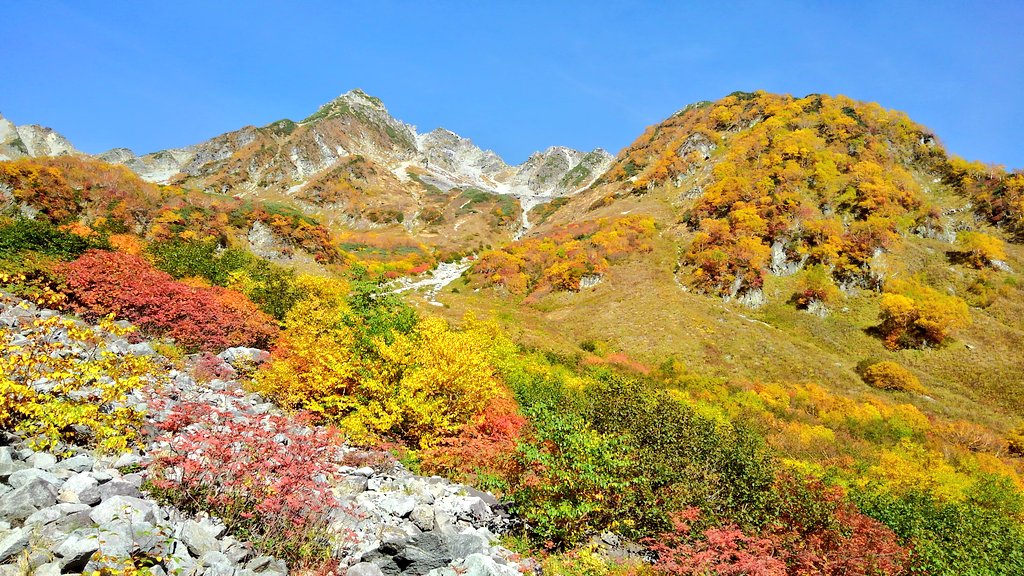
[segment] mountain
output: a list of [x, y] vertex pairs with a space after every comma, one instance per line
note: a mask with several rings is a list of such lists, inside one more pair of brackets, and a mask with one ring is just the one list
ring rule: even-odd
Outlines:
[[[1024, 174], [949, 156], [933, 132], [899, 112], [841, 96], [740, 93], [688, 106], [645, 131], [616, 157], [552, 147], [514, 167], [447, 129], [422, 134], [392, 117], [378, 100], [354, 91], [326, 104], [309, 118], [241, 129], [191, 147], [140, 157], [121, 149], [103, 156], [168, 184], [147, 183], [127, 168], [79, 155], [0, 161], [0, 280], [17, 295], [105, 317], [108, 313], [145, 322], [144, 330], [198, 350], [265, 344], [277, 333], [269, 365], [257, 369], [252, 386], [266, 397], [341, 426], [353, 441], [405, 447], [404, 458], [424, 473], [450, 475], [502, 490], [532, 546], [570, 550], [566, 566], [604, 561], [590, 555], [595, 542], [634, 538], [651, 549], [631, 552], [660, 560], [651, 573], [674, 571], [663, 559], [719, 558], [720, 564], [687, 565], [679, 573], [705, 573], [756, 549], [773, 574], [1022, 574], [1024, 479]], [[400, 494], [385, 506], [416, 522], [416, 504]], [[212, 379], [224, 370], [215, 356], [188, 356]], [[10, 352], [12, 371], [27, 365]], [[4, 128], [10, 149], [18, 129]], [[373, 462], [351, 461], [357, 472]]]
[[410, 172], [441, 190], [472, 187], [492, 193], [522, 196], [562, 196], [576, 192], [594, 181], [611, 164], [612, 156], [600, 149], [585, 153], [557, 146], [535, 154], [520, 166], [510, 166], [492, 151], [483, 151], [469, 140], [442, 128], [420, 135], [413, 126], [393, 118], [380, 100], [355, 89], [321, 106], [315, 113], [301, 121], [281, 120], [259, 128], [249, 126], [185, 148], [161, 151], [139, 157], [122, 148], [99, 155], [105, 161], [124, 164], [148, 180], [161, 183], [174, 182], [224, 193], [243, 194], [266, 190], [300, 195], [318, 176], [358, 155], [373, 164], [383, 176], [382, 186], [399, 186], [409, 181]]
[[[252, 199], [288, 204], [320, 219], [335, 232], [369, 230], [407, 237], [451, 250], [511, 240], [525, 232], [532, 222], [524, 212], [550, 200], [571, 195], [589, 186], [611, 165], [613, 157], [600, 148], [587, 153], [556, 146], [534, 154], [520, 166], [510, 166], [492, 151], [482, 150], [470, 140], [442, 128], [420, 135], [413, 126], [393, 118], [380, 100], [355, 89], [321, 106], [315, 113], [298, 122], [286, 119], [261, 127], [247, 126], [188, 147], [164, 150], [139, 156], [127, 148], [117, 148], [95, 156], [101, 161], [126, 166], [147, 181]], [[80, 154], [58, 133], [36, 126], [15, 128], [9, 123], [3, 124], [6, 158]]]
[[52, 129], [36, 125], [15, 126], [12, 122], [0, 115], [0, 160], [7, 160], [26, 157], [35, 157], [73, 155], [80, 154], [66, 138]]
[[[1024, 325], [1024, 299], [1019, 272], [1024, 269], [1020, 230], [1024, 230], [1024, 176], [950, 157], [933, 133], [901, 113], [840, 96], [738, 93], [717, 101], [691, 105], [648, 129], [618, 155], [610, 169], [589, 188], [543, 207], [545, 216], [525, 239], [481, 254], [476, 268], [438, 296], [452, 318], [503, 306], [532, 345], [572, 354], [594, 343], [652, 364], [671, 356], [691, 367], [728, 377], [772, 380], [809, 379], [845, 392], [863, 385], [858, 366], [869, 359], [888, 359], [910, 367], [946, 409], [970, 419], [972, 410], [996, 420], [1024, 409]], [[921, 326], [965, 316], [970, 320], [954, 329], [937, 331], [945, 341], [904, 346], [880, 337], [882, 307], [907, 298], [934, 307], [936, 316], [911, 320]]]

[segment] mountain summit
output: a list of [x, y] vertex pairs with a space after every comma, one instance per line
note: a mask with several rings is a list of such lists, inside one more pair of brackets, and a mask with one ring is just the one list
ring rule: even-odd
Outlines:
[[393, 118], [382, 101], [356, 88], [326, 103], [302, 121], [282, 120], [260, 127], [247, 126], [195, 145], [138, 156], [126, 149], [116, 149], [100, 155], [102, 160], [126, 165], [148, 181], [181, 183], [216, 192], [244, 194], [259, 190], [280, 192], [290, 195], [302, 192], [325, 172], [357, 157], [371, 164], [384, 179], [407, 183], [411, 174], [442, 190], [470, 187], [497, 194], [556, 197], [571, 194], [591, 184], [611, 164], [612, 156], [600, 149], [587, 153], [557, 146], [535, 154], [520, 166], [510, 166], [492, 151], [479, 149], [472, 141], [442, 127], [420, 135], [414, 126]]

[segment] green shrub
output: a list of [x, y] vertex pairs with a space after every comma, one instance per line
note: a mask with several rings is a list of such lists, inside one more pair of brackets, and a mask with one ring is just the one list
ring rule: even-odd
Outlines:
[[854, 494], [854, 501], [863, 512], [889, 526], [904, 540], [913, 544], [911, 572], [915, 574], [981, 575], [1024, 574], [1024, 529], [1019, 517], [1022, 505], [1020, 495], [1005, 477], [987, 476], [978, 483], [964, 502], [945, 502], [925, 492], [894, 494], [867, 491]]
[[293, 270], [279, 266], [239, 249], [221, 249], [216, 242], [170, 240], [151, 244], [148, 249], [156, 267], [178, 278], [196, 277], [205, 279], [213, 285], [231, 288], [243, 293], [263, 311], [281, 322], [301, 296]]
[[105, 240], [98, 238], [87, 238], [62, 230], [50, 223], [22, 218], [17, 218], [0, 224], [0, 258], [13, 258], [27, 251], [32, 251], [63, 260], [73, 260], [89, 249], [96, 248], [110, 249]]

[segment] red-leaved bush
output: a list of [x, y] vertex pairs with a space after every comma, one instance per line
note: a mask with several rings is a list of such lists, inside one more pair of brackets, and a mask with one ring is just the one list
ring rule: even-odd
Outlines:
[[910, 552], [901, 546], [891, 529], [859, 512], [847, 498], [843, 488], [827, 486], [818, 481], [782, 477], [777, 487], [782, 497], [777, 521], [753, 537], [734, 525], [712, 527], [701, 533], [694, 529], [701, 512], [695, 508], [688, 509], [673, 518], [673, 530], [646, 542], [658, 558], [654, 571], [672, 576], [713, 574], [763, 576], [816, 574], [834, 576], [868, 576], [905, 574]]
[[749, 536], [734, 525], [712, 528], [704, 532], [701, 538], [693, 538], [691, 524], [699, 519], [700, 511], [696, 508], [690, 508], [673, 517], [673, 530], [647, 542], [650, 549], [657, 554], [658, 560], [654, 567], [655, 571], [662, 574], [695, 576], [709, 574], [744, 576], [787, 576], [785, 554], [771, 538]]
[[111, 314], [134, 323], [147, 333], [170, 337], [184, 347], [195, 350], [219, 350], [234, 346], [267, 347], [278, 331], [272, 318], [261, 311], [241, 293], [219, 287], [195, 287], [175, 280], [168, 274], [156, 269], [141, 257], [125, 253], [90, 250], [73, 262], [61, 266], [58, 270], [65, 280], [72, 309], [90, 319]]
[[477, 483], [489, 477], [508, 478], [517, 474], [516, 449], [527, 426], [527, 420], [518, 411], [518, 407], [513, 399], [505, 396], [498, 396], [490, 402], [481, 415], [479, 421], [467, 426], [455, 437], [442, 439], [433, 447], [421, 453], [422, 464], [425, 471], [453, 476], [462, 481]]
[[[240, 410], [241, 404], [218, 409], [206, 403], [183, 402], [166, 411], [157, 426], [163, 433], [159, 440], [168, 450], [154, 453], [148, 474], [153, 491], [160, 499], [190, 513], [205, 512], [220, 518], [232, 533], [250, 542], [263, 553], [279, 556], [292, 563], [312, 567], [330, 559], [330, 543], [323, 535], [329, 516], [339, 506], [327, 480], [341, 475], [340, 468], [344, 453], [336, 430], [312, 426], [307, 415], [252, 414]], [[163, 407], [158, 399], [150, 403], [158, 412]]]
[[215, 379], [228, 380], [237, 377], [237, 372], [234, 368], [221, 358], [209, 352], [204, 352], [198, 361], [193, 371], [193, 375], [198, 381], [208, 382]]

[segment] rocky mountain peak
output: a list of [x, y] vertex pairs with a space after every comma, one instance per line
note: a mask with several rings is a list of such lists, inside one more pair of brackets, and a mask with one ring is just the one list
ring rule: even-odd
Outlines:
[[37, 125], [29, 125], [17, 126], [11, 121], [0, 115], [0, 160], [6, 160], [24, 157], [31, 157], [73, 155], [81, 154], [65, 137], [50, 128]]
[[339, 96], [320, 106], [316, 112], [302, 121], [302, 123], [309, 123], [318, 120], [357, 113], [370, 114], [378, 117], [383, 116], [391, 117], [382, 101], [378, 98], [370, 95], [359, 89], [354, 89]]

